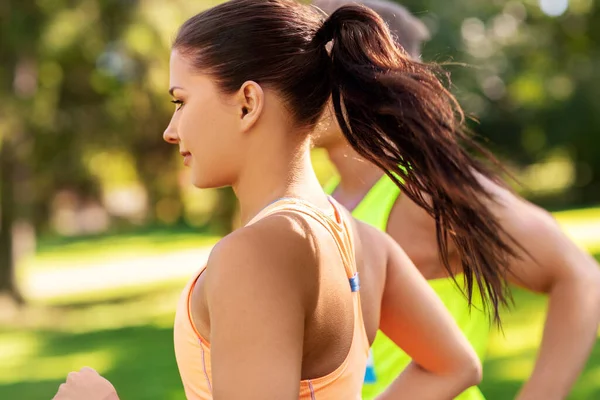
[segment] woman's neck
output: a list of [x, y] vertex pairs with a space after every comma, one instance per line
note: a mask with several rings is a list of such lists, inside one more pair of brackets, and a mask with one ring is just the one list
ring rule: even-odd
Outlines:
[[376, 166], [363, 158], [347, 144], [345, 142], [337, 146], [326, 149], [330, 160], [334, 165], [340, 177], [340, 181], [338, 186], [335, 191], [334, 196], [342, 205], [351, 210], [358, 204], [375, 184], [385, 173]]
[[328, 207], [328, 200], [322, 189], [311, 164], [309, 140], [305, 140], [297, 145], [287, 149], [282, 146], [278, 146], [273, 143], [262, 149], [261, 156], [253, 158], [244, 168], [233, 188], [240, 203], [242, 224], [246, 224], [265, 207], [274, 201], [284, 197], [292, 197], [304, 199], [322, 208]]

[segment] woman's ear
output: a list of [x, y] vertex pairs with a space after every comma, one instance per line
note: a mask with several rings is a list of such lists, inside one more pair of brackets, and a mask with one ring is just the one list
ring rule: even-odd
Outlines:
[[260, 85], [253, 81], [246, 81], [241, 87], [238, 93], [240, 123], [242, 123], [242, 130], [247, 131], [251, 129], [259, 118], [262, 112], [264, 104], [264, 92]]

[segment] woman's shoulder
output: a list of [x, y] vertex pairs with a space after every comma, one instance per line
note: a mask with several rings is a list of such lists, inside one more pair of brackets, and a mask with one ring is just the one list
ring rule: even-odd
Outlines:
[[241, 285], [253, 287], [260, 290], [270, 290], [273, 286], [286, 287], [290, 290], [303, 291], [303, 287], [310, 286], [309, 282], [314, 276], [310, 271], [315, 271], [318, 264], [317, 255], [317, 245], [310, 236], [306, 222], [297, 216], [286, 213], [279, 213], [263, 219], [253, 224], [239, 229], [226, 236], [215, 245], [209, 257], [206, 270], [207, 296], [219, 296], [223, 293], [243, 293]]

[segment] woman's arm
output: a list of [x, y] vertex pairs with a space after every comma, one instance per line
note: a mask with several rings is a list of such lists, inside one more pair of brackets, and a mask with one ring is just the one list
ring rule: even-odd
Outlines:
[[387, 274], [382, 303], [380, 329], [414, 360], [378, 399], [382, 400], [404, 398], [408, 399], [437, 400], [452, 399], [469, 387], [478, 384], [481, 378], [481, 364], [475, 352], [454, 321], [438, 297], [405, 253], [393, 239], [385, 234], [381, 234], [388, 256]]
[[518, 400], [548, 399], [565, 399], [586, 362], [596, 339], [598, 326], [600, 319], [600, 270], [596, 261], [588, 254], [576, 246], [562, 231], [551, 215], [544, 210], [518, 197], [488, 180], [484, 180], [487, 189], [495, 195], [497, 201], [489, 206], [505, 229], [522, 247], [527, 253], [512, 262], [510, 266], [511, 274], [509, 278], [511, 282], [533, 292], [542, 293], [549, 295], [549, 303], [543, 337], [534, 371], [519, 395]]
[[315, 263], [306, 238], [293, 229], [288, 229], [286, 217], [274, 216], [249, 227], [237, 231], [220, 242], [213, 251], [209, 260], [204, 283], [210, 319], [210, 334], [213, 398], [217, 400], [258, 399], [284, 399], [294, 400], [298, 398], [301, 373], [305, 312], [305, 299], [303, 269]]

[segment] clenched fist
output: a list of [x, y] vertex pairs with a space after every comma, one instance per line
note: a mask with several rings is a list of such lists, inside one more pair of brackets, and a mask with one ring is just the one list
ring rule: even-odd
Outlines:
[[88, 367], [84, 367], [78, 372], [72, 372], [68, 374], [66, 382], [60, 385], [59, 390], [52, 400], [119, 400], [117, 393], [113, 385], [107, 380], [101, 376], [93, 369]]

